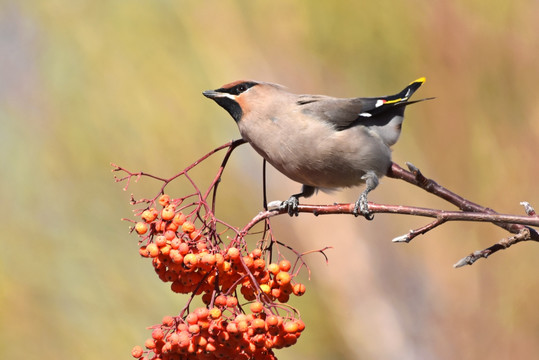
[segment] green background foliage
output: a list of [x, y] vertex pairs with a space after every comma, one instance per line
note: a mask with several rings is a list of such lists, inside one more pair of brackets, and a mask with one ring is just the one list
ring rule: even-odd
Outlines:
[[[278, 82], [295, 91], [347, 97], [392, 94], [419, 76], [428, 77], [417, 97], [437, 96], [436, 100], [409, 108], [401, 139], [394, 149], [394, 162], [410, 161], [441, 183], [467, 198], [506, 213], [524, 213], [518, 202], [526, 200], [539, 207], [538, 173], [539, 107], [536, 94], [539, 81], [539, 3], [533, 0], [515, 1], [323, 1], [97, 1], [75, 0], [26, 1], [4, 0], [0, 4], [0, 193], [2, 234], [0, 258], [0, 359], [87, 359], [128, 358], [131, 346], [142, 343], [149, 333], [145, 328], [180, 310], [187, 298], [174, 294], [157, 279], [148, 261], [138, 256], [136, 239], [121, 218], [130, 216], [129, 192], [138, 197], [153, 196], [158, 184], [144, 179], [125, 192], [112, 179], [109, 162], [163, 176], [171, 176], [208, 151], [239, 135], [234, 123], [223, 110], [200, 93], [240, 78]], [[391, 244], [390, 239], [426, 222], [419, 218], [379, 215], [371, 222], [347, 216], [315, 217], [303, 214], [298, 218], [275, 218], [277, 236], [301, 251], [329, 246], [329, 266], [316, 254], [308, 258], [313, 273], [305, 296], [294, 301], [308, 327], [295, 347], [277, 352], [280, 359], [474, 359], [539, 358], [539, 279], [537, 275], [537, 243], [521, 244], [465, 269], [454, 270], [451, 265], [462, 257], [507, 235], [501, 230], [485, 224], [448, 224], [407, 245]], [[260, 159], [246, 144], [233, 155], [220, 190], [219, 213], [230, 222], [241, 227], [261, 209]], [[444, 203], [395, 180], [385, 179], [369, 199], [376, 202], [452, 208]], [[285, 199], [300, 186], [270, 171], [270, 199]], [[356, 200], [358, 188], [310, 199], [311, 204]], [[217, 160], [200, 169], [199, 179], [210, 179], [216, 170]], [[172, 196], [184, 195], [180, 185]]]

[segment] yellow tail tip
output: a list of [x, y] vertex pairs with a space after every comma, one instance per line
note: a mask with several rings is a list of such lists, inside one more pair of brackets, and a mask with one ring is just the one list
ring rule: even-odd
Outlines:
[[421, 83], [421, 84], [425, 82], [426, 80], [426, 78], [425, 77], [421, 77], [411, 82], [410, 85], [416, 83]]

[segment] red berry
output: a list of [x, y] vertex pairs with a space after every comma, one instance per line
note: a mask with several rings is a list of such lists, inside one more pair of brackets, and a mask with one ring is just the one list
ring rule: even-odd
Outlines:
[[183, 232], [188, 234], [192, 232], [196, 229], [194, 224], [192, 222], [186, 221], [182, 224], [182, 230]]
[[148, 225], [144, 222], [137, 222], [135, 226], [135, 230], [139, 235], [143, 235], [144, 234], [148, 231]]
[[143, 349], [142, 347], [137, 345], [138, 346], [133, 347], [132, 351], [131, 353], [134, 358], [140, 358], [143, 354]]
[[263, 311], [263, 304], [257, 301], [252, 303], [251, 304], [250, 306], [251, 312], [255, 313], [259, 313]]
[[275, 280], [277, 283], [278, 284], [282, 286], [285, 285], [289, 284], [291, 280], [291, 277], [289, 273], [282, 271], [275, 276]]
[[175, 206], [171, 205], [167, 205], [161, 212], [161, 219], [167, 221], [171, 220], [174, 218], [175, 214]]
[[293, 286], [293, 293], [297, 296], [301, 296], [305, 293], [306, 289], [305, 285], [300, 283], [298, 283]]
[[285, 272], [289, 271], [291, 267], [291, 262], [285, 259], [279, 262], [279, 266], [280, 270]]
[[159, 204], [165, 207], [166, 206], [170, 203], [170, 199], [169, 195], [163, 194], [159, 199]]

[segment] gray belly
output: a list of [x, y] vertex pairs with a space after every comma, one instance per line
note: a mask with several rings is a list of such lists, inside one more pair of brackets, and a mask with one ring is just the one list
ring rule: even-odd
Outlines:
[[304, 137], [302, 142], [286, 141], [270, 144], [271, 140], [264, 142], [250, 142], [254, 149], [279, 171], [291, 179], [303, 184], [323, 188], [335, 188], [356, 186], [363, 183], [362, 176], [368, 171], [373, 171], [380, 177], [384, 176], [391, 163], [391, 151], [378, 137], [365, 130], [366, 129], [336, 132], [327, 137], [318, 137], [308, 140]]

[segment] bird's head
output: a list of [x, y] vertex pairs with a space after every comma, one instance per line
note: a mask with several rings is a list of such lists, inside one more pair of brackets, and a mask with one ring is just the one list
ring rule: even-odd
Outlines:
[[278, 99], [283, 90], [282, 86], [263, 82], [239, 80], [225, 85], [215, 90], [208, 90], [203, 92], [203, 95], [213, 100], [227, 111], [234, 119], [238, 124], [245, 115], [254, 109], [263, 109], [269, 104]]

